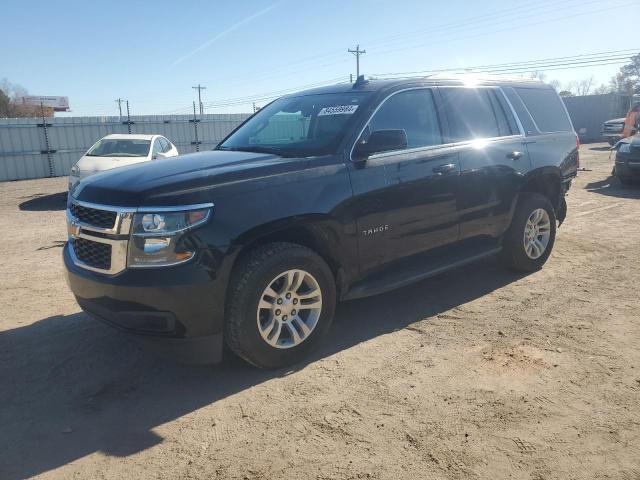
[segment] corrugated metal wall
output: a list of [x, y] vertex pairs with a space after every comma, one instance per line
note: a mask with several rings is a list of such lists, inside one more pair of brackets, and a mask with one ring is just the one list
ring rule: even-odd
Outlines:
[[[38, 178], [67, 175], [71, 167], [92, 144], [107, 134], [128, 132], [128, 126], [117, 117], [62, 117], [46, 119], [46, 137], [42, 118], [0, 119], [0, 181]], [[152, 134], [164, 135], [176, 145], [181, 154], [196, 151], [193, 115], [172, 115], [170, 116], [131, 116], [131, 133]], [[201, 151], [211, 149], [234, 128], [248, 117], [248, 114], [211, 114], [199, 116], [197, 122], [199, 146]]]
[[602, 125], [605, 121], [616, 118], [624, 117], [629, 109], [630, 101], [629, 96], [614, 94], [605, 94], [601, 95], [593, 95], [569, 97], [564, 97], [563, 99], [572, 121], [575, 130], [583, 143], [604, 141], [601, 133]]

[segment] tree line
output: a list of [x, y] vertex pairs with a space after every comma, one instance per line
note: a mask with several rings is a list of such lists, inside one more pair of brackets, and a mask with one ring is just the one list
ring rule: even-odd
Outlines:
[[[631, 57], [631, 62], [620, 68], [619, 72], [611, 78], [608, 84], [604, 84], [596, 85], [595, 78], [593, 75], [579, 80], [576, 80], [563, 84], [557, 80], [551, 80], [547, 82], [558, 91], [559, 95], [564, 97], [614, 93], [629, 95], [640, 94], [640, 54]], [[547, 75], [542, 71], [538, 71], [531, 74], [532, 78], [536, 78], [546, 82]]]
[[[22, 104], [22, 97], [28, 94], [27, 90], [21, 86], [10, 82], [6, 79], [0, 80], [0, 118], [40, 117], [43, 113], [41, 108], [38, 106]], [[44, 117], [53, 117], [53, 109], [44, 107]]]

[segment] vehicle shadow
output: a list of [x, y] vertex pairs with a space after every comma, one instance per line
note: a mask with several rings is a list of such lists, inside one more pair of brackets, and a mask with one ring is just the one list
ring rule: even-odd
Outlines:
[[612, 147], [608, 146], [599, 146], [597, 147], [590, 147], [589, 150], [594, 151], [610, 151]]
[[67, 191], [48, 195], [40, 194], [36, 194], [31, 198], [19, 204], [19, 209], [22, 211], [50, 211], [63, 210], [66, 208], [67, 196]]
[[640, 183], [629, 185], [622, 185], [618, 179], [614, 176], [610, 176], [606, 179], [586, 184], [584, 188], [590, 192], [596, 193], [609, 196], [624, 198], [633, 198], [635, 199], [640, 198]]
[[[164, 441], [153, 429], [217, 401], [273, 378], [289, 374], [291, 370], [265, 371], [253, 368], [228, 353], [223, 362], [215, 366], [187, 366], [156, 356], [132, 337], [107, 327], [81, 313], [64, 316], [53, 316], [29, 325], [0, 333], [0, 423], [2, 427], [0, 438], [0, 478], [7, 480], [30, 477], [62, 466], [95, 452], [124, 457], [149, 448]], [[493, 260], [489, 259], [388, 294], [343, 303], [339, 306], [334, 324], [322, 348], [296, 370], [303, 369], [310, 363], [381, 335], [405, 328], [420, 320], [428, 321], [440, 313], [473, 300], [523, 277], [505, 270]]]

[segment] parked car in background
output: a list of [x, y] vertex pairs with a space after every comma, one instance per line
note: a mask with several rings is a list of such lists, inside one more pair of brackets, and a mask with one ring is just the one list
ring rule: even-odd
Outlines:
[[165, 137], [158, 135], [121, 134], [112, 134], [106, 136], [93, 145], [85, 154], [71, 169], [69, 176], [69, 192], [73, 189], [83, 178], [107, 170], [128, 165], [164, 158], [173, 157], [179, 154], [177, 148]]
[[552, 253], [557, 227], [566, 217], [565, 195], [578, 171], [578, 139], [561, 99], [551, 87], [536, 81], [468, 78], [438, 78], [368, 81], [361, 77], [355, 83], [325, 87], [282, 97], [259, 110], [211, 151], [147, 165], [135, 165], [86, 179], [68, 197], [67, 219], [69, 236], [63, 252], [67, 281], [81, 308], [99, 319], [130, 332], [168, 339], [169, 344], [201, 348], [208, 361], [220, 361], [225, 341], [231, 350], [255, 366], [270, 368], [291, 365], [303, 359], [323, 339], [332, 322], [336, 301], [364, 297], [395, 289], [488, 256], [499, 255], [508, 267], [529, 273], [542, 267]]
[[607, 142], [612, 146], [616, 144], [622, 137], [624, 126], [625, 119], [623, 116], [622, 118], [612, 119], [607, 121], [603, 123], [602, 130], [602, 135]]
[[640, 136], [636, 135], [623, 139], [615, 146], [616, 152], [614, 174], [622, 184], [630, 184], [640, 180]]

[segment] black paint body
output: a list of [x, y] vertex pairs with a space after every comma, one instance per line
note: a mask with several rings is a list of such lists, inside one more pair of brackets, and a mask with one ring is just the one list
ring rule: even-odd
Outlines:
[[[463, 85], [457, 80], [425, 80], [369, 82], [357, 88], [373, 93], [357, 112], [357, 118], [334, 155], [310, 158], [283, 158], [268, 154], [226, 151], [209, 151], [115, 170], [90, 177], [74, 195], [80, 201], [106, 205], [133, 207], [214, 203], [211, 221], [188, 234], [199, 247], [194, 260], [175, 267], [128, 270], [112, 277], [75, 267], [65, 246], [64, 257], [69, 285], [84, 309], [120, 327], [141, 333], [153, 333], [132, 319], [157, 312], [170, 318], [164, 331], [152, 332], [161, 337], [210, 339], [217, 359], [221, 348], [227, 284], [238, 256], [254, 246], [272, 241], [288, 241], [305, 245], [320, 253], [334, 272], [341, 299], [376, 293], [384, 288], [364, 288], [367, 282], [432, 251], [440, 258], [446, 258], [448, 250], [479, 242], [499, 239], [508, 227], [521, 191], [544, 188], [557, 210], [564, 204], [563, 196], [576, 173], [578, 157], [575, 132], [543, 134], [529, 132], [482, 142], [462, 142], [376, 155], [364, 161], [353, 161], [350, 154], [360, 132], [380, 103], [392, 93], [403, 89], [428, 88], [434, 93], [443, 134], [447, 138], [447, 112], [443, 110], [438, 88]], [[312, 90], [311, 93], [348, 91], [351, 84]], [[484, 85], [501, 88], [519, 85], [512, 82], [489, 82]], [[513, 151], [522, 153], [518, 159], [507, 158]], [[535, 88], [549, 88], [539, 83]]]
[[[615, 172], [616, 176], [620, 177], [625, 180], [640, 180], [640, 135], [634, 135], [623, 140], [616, 145]], [[621, 152], [620, 147], [624, 144], [629, 144], [629, 152]]]

